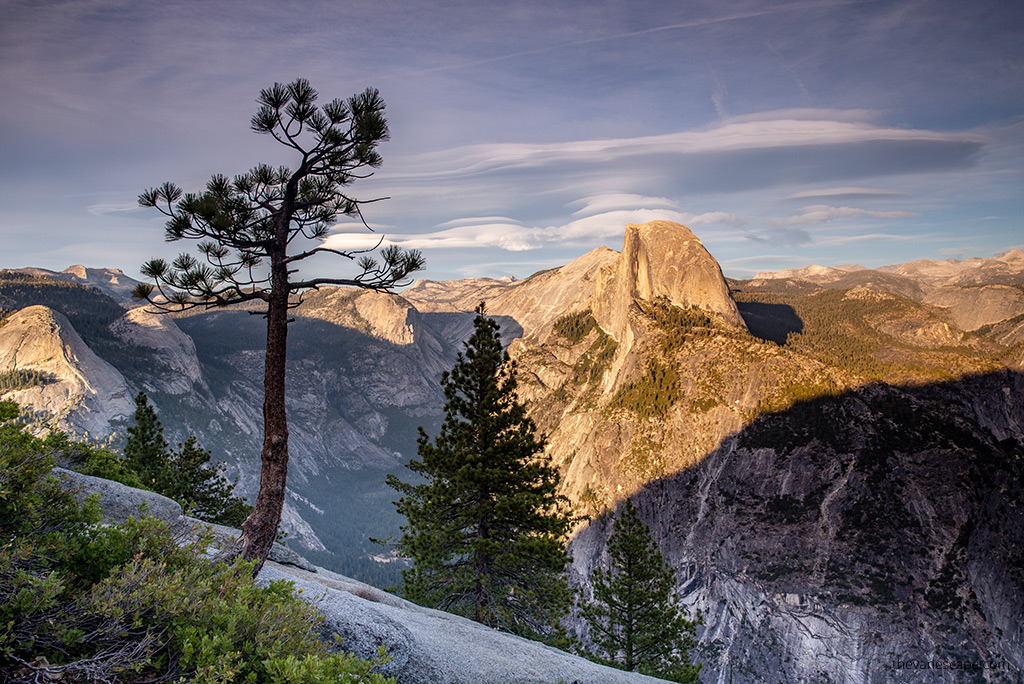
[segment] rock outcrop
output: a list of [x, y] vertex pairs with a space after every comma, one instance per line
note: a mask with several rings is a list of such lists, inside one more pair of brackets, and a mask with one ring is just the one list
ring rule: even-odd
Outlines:
[[672, 305], [682, 308], [694, 307], [718, 314], [729, 324], [741, 327], [745, 326], [717, 262], [707, 251], [697, 237], [686, 226], [666, 221], [653, 221], [642, 225], [627, 224], [622, 251], [615, 263], [603, 269], [598, 277], [592, 306], [596, 322], [612, 337], [620, 341], [625, 334], [629, 310], [636, 300], [652, 301], [664, 296]]
[[0, 328], [0, 372], [17, 369], [38, 371], [49, 377], [49, 382], [7, 393], [5, 397], [56, 419], [57, 425], [75, 432], [85, 432], [97, 436], [109, 435], [111, 423], [122, 422], [131, 416], [134, 409], [129, 388], [124, 378], [115, 368], [95, 354], [84, 342], [64, 315], [43, 306], [31, 306], [12, 314]]
[[201, 392], [208, 395], [210, 391], [203, 376], [193, 340], [182, 332], [169, 316], [148, 311], [145, 306], [128, 310], [124, 316], [110, 324], [110, 332], [127, 347], [140, 347], [151, 350], [161, 367], [161, 372], [151, 374], [152, 380], [143, 388], [150, 392], [159, 391], [173, 395], [181, 395], [192, 392]]
[[[390, 659], [380, 670], [403, 684], [476, 684], [483, 682], [550, 684], [557, 682], [598, 682], [610, 684], [641, 684], [662, 681], [634, 673], [608, 668], [539, 643], [494, 630], [464, 618], [416, 605], [371, 586], [315, 566], [283, 546], [276, 544], [257, 581], [264, 584], [280, 580], [290, 581], [303, 598], [313, 603], [325, 616], [322, 632], [324, 639], [340, 649], [368, 659], [376, 658], [382, 645]], [[181, 506], [166, 497], [90, 476], [57, 469], [57, 476], [81, 499], [96, 493], [105, 519], [117, 523], [145, 512], [168, 522], [186, 541], [208, 525], [181, 515]], [[228, 544], [241, 532], [220, 526], [211, 526], [215, 543]]]

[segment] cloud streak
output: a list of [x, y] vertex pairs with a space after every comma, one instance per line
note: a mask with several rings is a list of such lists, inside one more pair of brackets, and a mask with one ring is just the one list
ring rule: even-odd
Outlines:
[[803, 208], [800, 214], [788, 217], [768, 220], [767, 224], [773, 226], [787, 227], [791, 226], [823, 224], [841, 219], [850, 218], [894, 219], [917, 216], [916, 213], [905, 211], [876, 211], [851, 207], [835, 207], [824, 205], [815, 205]]

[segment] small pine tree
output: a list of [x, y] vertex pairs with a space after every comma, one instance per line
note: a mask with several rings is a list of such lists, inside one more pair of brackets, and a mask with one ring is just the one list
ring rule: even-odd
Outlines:
[[245, 500], [234, 496], [234, 484], [224, 478], [224, 464], [210, 465], [211, 453], [200, 446], [195, 436], [188, 437], [184, 443], [179, 443], [177, 451], [172, 451], [164, 438], [162, 425], [144, 393], [140, 392], [135, 398], [135, 425], [128, 428], [128, 438], [124, 450], [124, 464], [138, 474], [143, 486], [177, 501], [187, 508], [192, 515], [208, 522], [239, 527], [253, 509]]
[[451, 372], [442, 375], [445, 398], [445, 419], [438, 437], [432, 442], [420, 427], [418, 459], [406, 466], [427, 481], [422, 484], [407, 484], [390, 475], [387, 483], [402, 495], [395, 506], [408, 519], [396, 549], [414, 563], [404, 574], [404, 596], [414, 601], [460, 614], [492, 627], [536, 638], [553, 638], [570, 602], [564, 574], [567, 559], [564, 536], [573, 522], [566, 499], [556, 493], [561, 476], [542, 454], [544, 443], [517, 397], [514, 369], [501, 345], [498, 324], [485, 316], [483, 303], [477, 309], [473, 333]]
[[189, 436], [184, 443], [179, 443], [177, 451], [172, 453], [170, 458], [173, 476], [168, 488], [172, 493], [165, 494], [182, 503], [192, 515], [206, 521], [236, 527], [242, 525], [253, 508], [245, 500], [234, 495], [235, 484], [228, 481], [224, 475], [225, 464], [211, 465], [211, 453], [200, 445], [195, 436]]
[[169, 446], [164, 437], [162, 424], [144, 392], [139, 392], [134, 399], [135, 404], [134, 425], [127, 429], [128, 436], [123, 452], [125, 466], [137, 473], [144, 486], [151, 489], [169, 478], [168, 465], [168, 456]]
[[701, 666], [689, 662], [689, 653], [695, 644], [695, 629], [699, 620], [687, 620], [674, 594], [675, 572], [665, 561], [632, 502], [628, 499], [614, 523], [614, 529], [608, 543], [610, 569], [596, 568], [591, 575], [594, 602], [582, 607], [581, 613], [588, 625], [593, 643], [605, 655], [596, 659], [618, 668], [640, 672], [679, 682], [696, 682]]

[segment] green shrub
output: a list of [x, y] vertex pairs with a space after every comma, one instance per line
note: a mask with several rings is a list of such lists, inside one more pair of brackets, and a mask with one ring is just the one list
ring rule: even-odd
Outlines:
[[17, 406], [0, 401], [0, 669], [13, 681], [49, 680], [126, 682], [147, 681], [234, 682], [386, 682], [373, 668], [385, 661], [384, 656], [369, 662], [335, 652], [317, 636], [322, 616], [297, 596], [289, 582], [276, 582], [261, 588], [252, 580], [252, 565], [241, 561], [231, 564], [211, 562], [202, 555], [209, 539], [182, 546], [164, 523], [148, 516], [122, 525], [102, 526], [95, 500], [80, 506], [49, 474], [56, 450], [29, 434], [16, 422]]

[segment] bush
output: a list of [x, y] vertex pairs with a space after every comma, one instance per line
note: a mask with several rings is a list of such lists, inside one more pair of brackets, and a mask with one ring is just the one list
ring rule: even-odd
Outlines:
[[372, 669], [385, 660], [366, 661], [334, 652], [316, 636], [322, 617], [296, 595], [290, 582], [276, 582], [262, 588], [253, 583], [251, 563], [214, 563], [201, 554], [209, 539], [182, 546], [163, 522], [147, 517], [116, 526], [101, 526], [95, 500], [80, 506], [49, 473], [55, 461], [54, 450], [16, 424], [17, 407], [7, 401], [0, 404], [0, 572], [0, 670], [12, 682], [43, 680], [127, 682], [179, 680], [197, 682], [388, 682]]

